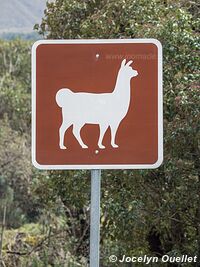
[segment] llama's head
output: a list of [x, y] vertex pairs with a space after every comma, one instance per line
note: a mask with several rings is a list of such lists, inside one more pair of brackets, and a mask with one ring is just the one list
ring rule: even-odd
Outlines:
[[131, 78], [137, 76], [138, 74], [137, 70], [134, 70], [130, 65], [134, 62], [131, 60], [126, 63], [126, 59], [124, 59], [121, 64], [121, 66], [120, 71], [123, 72], [123, 73], [126, 77]]

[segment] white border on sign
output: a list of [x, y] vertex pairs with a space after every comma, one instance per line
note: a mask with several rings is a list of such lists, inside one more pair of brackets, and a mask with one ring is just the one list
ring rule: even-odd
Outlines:
[[[162, 69], [163, 65], [162, 60], [162, 46], [160, 42], [156, 39], [79, 39], [74, 40], [40, 40], [35, 42], [32, 47], [32, 163], [36, 168], [45, 170], [50, 169], [48, 170], [58, 169], [62, 170], [66, 169], [70, 170], [75, 169], [137, 169], [151, 169], [158, 168], [162, 164], [163, 160], [163, 78]], [[92, 165], [43, 165], [39, 164], [36, 160], [36, 50], [39, 45], [44, 44], [107, 44], [109, 43], [144, 43], [148, 43], [155, 44], [158, 49], [158, 160], [153, 164], [134, 164], [130, 165], [124, 164], [100, 165], [90, 164]]]

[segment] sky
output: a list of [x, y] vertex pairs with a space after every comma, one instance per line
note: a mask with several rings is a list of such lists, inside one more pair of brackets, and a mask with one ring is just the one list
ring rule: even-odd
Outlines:
[[44, 13], [44, 11], [46, 4], [46, 0], [0, 0], [0, 33], [15, 32], [25, 33], [33, 31], [33, 27], [35, 23], [40, 23]]

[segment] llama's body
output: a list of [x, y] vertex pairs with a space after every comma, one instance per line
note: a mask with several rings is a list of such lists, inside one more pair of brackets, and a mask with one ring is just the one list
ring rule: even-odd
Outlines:
[[118, 75], [115, 88], [112, 93], [102, 93], [98, 94], [92, 93], [73, 93], [70, 89], [64, 88], [59, 90], [56, 95], [56, 101], [58, 105], [62, 108], [62, 113], [63, 121], [59, 131], [60, 142], [59, 144], [61, 149], [67, 149], [64, 145], [64, 135], [67, 129], [73, 124], [73, 133], [78, 141], [82, 148], [88, 148], [83, 142], [80, 135], [81, 128], [86, 124], [98, 124], [100, 128], [100, 135], [98, 143], [99, 148], [105, 148], [102, 143], [103, 138], [106, 131], [110, 126], [111, 130], [111, 145], [114, 147], [118, 147], [115, 143], [115, 138], [117, 130], [121, 121], [127, 114], [130, 102], [130, 80], [132, 77], [137, 75], [137, 71], [133, 70], [129, 65], [133, 62], [128, 62], [125, 66], [125, 60], [123, 60]]
[[[59, 92], [61, 95], [62, 101], [65, 102], [65, 106], [62, 107], [62, 112], [63, 116], [73, 123], [77, 123], [77, 120], [82, 121], [82, 123], [95, 124], [100, 124], [104, 121], [111, 122], [116, 118], [117, 121], [124, 117], [127, 113], [128, 105], [122, 107], [124, 108], [118, 108], [123, 100], [119, 95], [115, 95], [112, 93], [92, 94], [94, 93], [73, 93], [71, 90], [63, 88]], [[114, 105], [113, 103], [114, 100]]]

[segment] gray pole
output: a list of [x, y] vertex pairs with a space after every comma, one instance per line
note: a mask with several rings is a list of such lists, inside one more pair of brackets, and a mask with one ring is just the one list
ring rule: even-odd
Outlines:
[[99, 250], [100, 236], [100, 201], [101, 181], [101, 170], [91, 170], [91, 198], [90, 219], [90, 267], [99, 267], [99, 254], [100, 248]]

